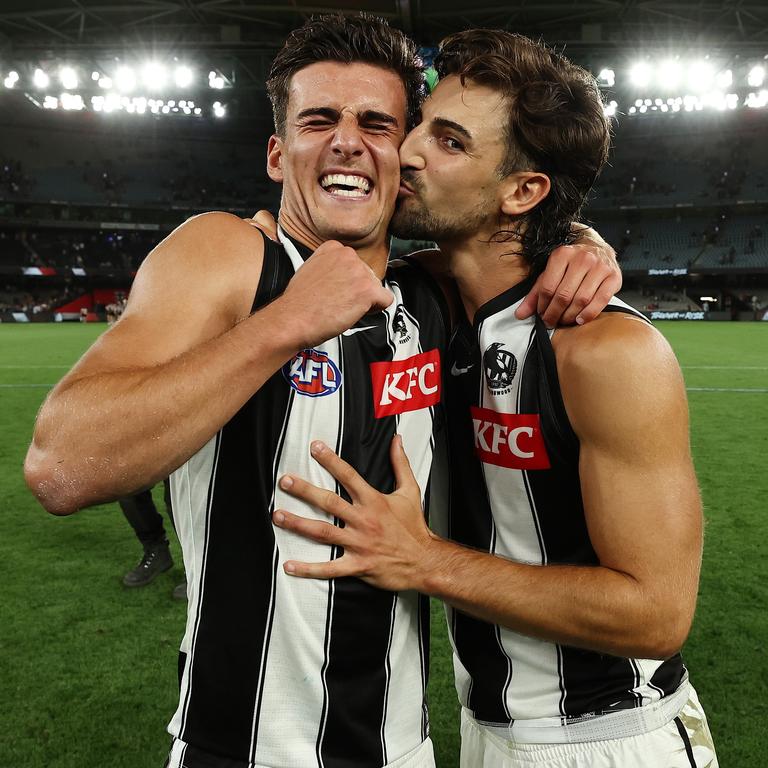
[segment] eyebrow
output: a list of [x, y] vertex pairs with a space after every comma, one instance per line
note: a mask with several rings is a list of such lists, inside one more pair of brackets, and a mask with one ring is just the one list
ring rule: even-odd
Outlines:
[[[339, 119], [340, 115], [340, 111], [336, 109], [328, 107], [311, 107], [301, 111], [297, 115], [297, 120], [301, 120], [310, 117], [321, 117], [335, 121]], [[384, 123], [397, 127], [399, 121], [393, 116], [386, 113], [374, 110], [366, 110], [358, 115], [358, 120], [364, 122], [368, 122], [372, 121]]]
[[470, 132], [465, 127], [460, 124], [446, 118], [438, 117], [434, 117], [431, 121], [432, 124], [439, 127], [452, 129], [461, 134], [467, 139], [471, 141], [473, 138]]

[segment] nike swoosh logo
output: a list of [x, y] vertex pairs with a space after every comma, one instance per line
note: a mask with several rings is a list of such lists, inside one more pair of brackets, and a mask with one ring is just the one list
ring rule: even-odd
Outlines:
[[346, 336], [350, 336], [355, 334], [361, 332], [374, 329], [378, 326], [367, 326], [365, 327], [352, 328], [342, 332], [342, 335]]
[[464, 368], [458, 368], [455, 362], [454, 362], [451, 369], [451, 375], [458, 376], [467, 373], [470, 369], [474, 367], [474, 363]]

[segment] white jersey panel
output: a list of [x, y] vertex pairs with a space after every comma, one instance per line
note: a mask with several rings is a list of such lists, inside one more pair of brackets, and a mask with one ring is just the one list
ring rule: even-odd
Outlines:
[[[186, 627], [179, 649], [191, 657], [194, 652], [194, 638], [204, 580], [205, 550], [208, 512], [215, 475], [218, 444], [221, 437], [220, 432], [183, 465], [170, 476], [171, 501], [176, 531], [181, 546], [187, 583], [188, 605]], [[179, 705], [168, 727], [168, 732], [175, 736], [179, 735], [193, 664], [186, 664], [180, 684]]]

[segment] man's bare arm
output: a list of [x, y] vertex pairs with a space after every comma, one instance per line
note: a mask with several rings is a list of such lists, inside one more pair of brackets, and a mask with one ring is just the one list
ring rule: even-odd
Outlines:
[[[226, 214], [210, 214], [190, 220], [160, 244], [146, 260], [136, 278], [126, 310], [121, 320], [95, 343], [50, 394], [40, 411], [25, 465], [26, 481], [45, 508], [56, 514], [69, 514], [84, 506], [126, 495], [161, 480], [201, 448], [242, 406], [282, 364], [303, 347], [332, 336], [352, 324], [372, 306], [386, 304], [388, 294], [352, 250], [328, 242], [307, 261], [281, 297], [248, 318], [261, 270], [264, 243], [260, 235], [242, 221]], [[315, 294], [342, 296], [342, 309], [331, 318], [315, 317], [312, 308]]]
[[278, 525], [322, 541], [344, 546], [344, 556], [327, 564], [285, 563], [288, 573], [319, 579], [353, 574], [386, 589], [415, 589], [442, 599], [469, 614], [531, 636], [621, 656], [666, 658], [678, 650], [687, 636], [694, 611], [701, 553], [701, 513], [697, 486], [689, 454], [687, 412], [682, 378], [671, 351], [657, 332], [639, 320], [613, 314], [583, 328], [568, 329], [556, 345], [565, 403], [581, 443], [580, 475], [588, 528], [600, 564], [593, 567], [565, 565], [538, 566], [513, 562], [440, 539], [425, 526], [418, 490], [402, 450], [393, 444], [392, 457], [398, 483], [395, 492], [386, 497], [373, 489], [327, 448], [315, 457], [344, 484], [351, 496], [352, 504], [291, 476], [290, 492], [344, 520], [345, 528], [304, 520], [281, 509], [274, 514]]

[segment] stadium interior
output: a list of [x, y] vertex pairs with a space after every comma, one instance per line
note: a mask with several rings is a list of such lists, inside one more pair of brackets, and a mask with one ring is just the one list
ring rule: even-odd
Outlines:
[[[199, 2], [125, 5], [102, 3], [97, 10], [71, 0], [5, 1], [0, 12], [0, 218], [0, 317], [4, 322], [79, 318], [83, 306], [93, 318], [104, 318], [105, 302], [126, 291], [143, 257], [166, 234], [190, 215], [207, 210], [226, 210], [245, 217], [261, 208], [277, 211], [280, 190], [265, 177], [264, 148], [272, 126], [264, 83], [269, 62], [286, 34], [314, 10], [354, 10], [341, 2], [327, 8]], [[513, 9], [492, 2], [470, 11], [456, 3], [397, 1], [353, 4], [381, 15], [415, 35], [427, 64], [443, 34], [472, 25], [501, 26], [546, 39], [598, 76], [613, 125], [615, 148], [584, 215], [616, 249], [625, 277], [624, 299], [655, 316], [745, 320], [762, 318], [768, 310], [768, 44], [759, 23], [743, 24], [746, 18], [768, 24], [768, 10], [760, 3], [741, 3], [733, 13], [718, 4], [677, 3], [672, 13], [660, 2], [581, 3], [569, 9], [550, 1]], [[394, 242], [394, 251], [405, 252], [413, 244]]]

